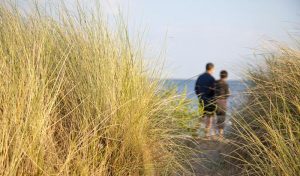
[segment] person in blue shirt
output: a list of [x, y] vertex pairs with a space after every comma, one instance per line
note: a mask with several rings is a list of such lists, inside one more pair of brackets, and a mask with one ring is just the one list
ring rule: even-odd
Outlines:
[[207, 138], [210, 138], [210, 132], [212, 125], [213, 117], [215, 116], [216, 106], [214, 101], [215, 97], [215, 78], [211, 75], [214, 73], [215, 67], [214, 69], [214, 64], [210, 63], [206, 63], [206, 72], [200, 75], [197, 80], [195, 86], [195, 92], [198, 97], [199, 101], [202, 106], [203, 103], [204, 107], [204, 115], [206, 119], [205, 121], [206, 121], [205, 134]]

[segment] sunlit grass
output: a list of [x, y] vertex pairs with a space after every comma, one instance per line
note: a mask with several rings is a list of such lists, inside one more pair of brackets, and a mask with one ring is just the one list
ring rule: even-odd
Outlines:
[[270, 55], [265, 55], [265, 64], [255, 68], [249, 72], [249, 78], [252, 82], [252, 84], [247, 92], [247, 100], [245, 105], [240, 112], [236, 113], [234, 128], [236, 139], [235, 144], [237, 149], [231, 156], [240, 161], [245, 175], [279, 175], [294, 176], [299, 175], [300, 171], [300, 80], [300, 53], [298, 49], [280, 48], [278, 54]]
[[0, 9], [0, 133], [0, 175], [7, 175], [156, 175], [161, 175], [175, 173], [189, 173], [185, 166], [188, 166], [187, 152], [191, 150], [184, 146], [183, 137], [182, 119], [185, 119], [188, 113], [182, 96], [175, 96], [176, 92], [162, 93], [162, 85], [158, 80], [161, 70], [156, 70], [144, 63], [143, 54], [143, 46], [133, 45], [129, 38], [125, 25], [120, 20], [115, 30], [109, 27], [100, 13], [91, 13], [87, 15], [78, 7], [78, 14], [74, 16], [66, 10], [58, 11], [55, 19], [51, 16], [42, 13], [38, 6], [29, 13], [24, 13], [14, 6], [1, 4]]

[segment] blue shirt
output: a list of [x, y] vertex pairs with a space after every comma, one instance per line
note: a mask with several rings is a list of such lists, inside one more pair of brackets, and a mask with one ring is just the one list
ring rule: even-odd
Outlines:
[[214, 99], [215, 95], [215, 80], [213, 76], [208, 73], [202, 73], [198, 78], [196, 82], [195, 88], [195, 92], [199, 99], [200, 97], [204, 102], [205, 103], [209, 102], [209, 101]]

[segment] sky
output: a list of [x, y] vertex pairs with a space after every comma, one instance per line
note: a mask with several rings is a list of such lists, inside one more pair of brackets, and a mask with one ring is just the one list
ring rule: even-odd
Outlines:
[[[146, 33], [144, 37], [148, 45], [148, 49], [146, 52], [146, 58], [151, 57], [161, 51], [165, 51], [165, 72], [168, 78], [174, 78], [189, 79], [203, 72], [206, 62], [213, 62], [216, 67], [215, 77], [219, 71], [224, 69], [229, 71], [229, 79], [240, 79], [247, 65], [258, 62], [254, 55], [264, 51], [260, 48], [268, 48], [270, 41], [276, 41], [288, 44], [292, 44], [290, 35], [294, 33], [299, 33], [300, 23], [300, 0], [191, 0], [98, 0], [102, 4], [105, 11], [110, 17], [118, 15], [119, 8], [123, 15], [128, 21], [129, 30], [134, 31], [139, 30]], [[87, 6], [93, 6], [94, 0], [80, 0], [81, 3]], [[76, 0], [65, 0], [67, 6], [72, 6]], [[61, 0], [46, 0], [55, 2]]]
[[169, 77], [187, 79], [192, 77], [204, 71], [205, 64], [212, 61], [216, 67], [215, 77], [220, 70], [225, 69], [229, 71], [231, 79], [238, 79], [242, 77], [242, 73], [246, 65], [250, 62], [257, 62], [254, 58], [254, 54], [259, 54], [259, 49], [263, 47], [269, 42], [273, 40], [289, 44], [291, 41], [290, 35], [299, 29], [300, 21], [300, 0], [195, 0], [108, 0], [109, 5], [108, 9], [113, 14], [120, 9], [127, 15], [129, 26], [139, 27], [136, 26], [142, 26], [148, 28], [147, 39], [152, 47], [157, 49], [164, 48], [166, 42], [166, 67]]

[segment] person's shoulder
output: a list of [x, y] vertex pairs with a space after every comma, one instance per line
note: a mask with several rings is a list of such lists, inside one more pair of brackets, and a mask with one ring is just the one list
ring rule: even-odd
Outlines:
[[214, 77], [212, 75], [208, 74], [211, 80], [215, 82], [216, 81]]
[[221, 83], [224, 87], [229, 87], [229, 85], [227, 81], [222, 80]]
[[197, 79], [196, 82], [197, 83], [201, 82], [203, 79], [204, 78], [204, 74], [200, 74]]
[[203, 73], [199, 75], [198, 79], [200, 79], [206, 77], [206, 73]]
[[217, 84], [221, 86], [228, 86], [229, 85], [228, 82], [221, 79], [220, 79], [216, 81], [216, 85]]

